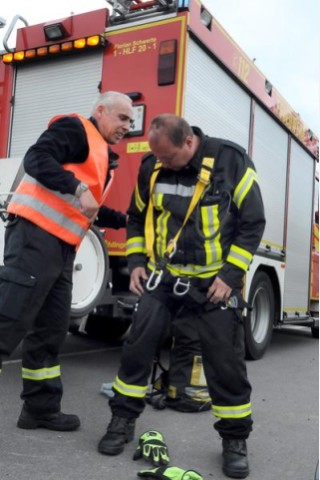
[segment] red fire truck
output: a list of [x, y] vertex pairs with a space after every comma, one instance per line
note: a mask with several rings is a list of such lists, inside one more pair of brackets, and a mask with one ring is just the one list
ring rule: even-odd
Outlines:
[[[28, 147], [46, 127], [48, 121], [53, 115], [77, 112], [89, 117], [92, 99], [98, 91], [115, 90], [127, 93], [134, 101], [135, 124], [123, 143], [116, 147], [121, 159], [108, 200], [108, 206], [125, 212], [129, 204], [141, 158], [149, 148], [146, 138], [146, 131], [151, 119], [159, 113], [170, 112], [183, 116], [193, 125], [199, 125], [207, 134], [232, 140], [245, 147], [256, 166], [265, 204], [267, 224], [261, 244], [246, 276], [244, 295], [254, 309], [245, 315], [247, 357], [257, 359], [265, 353], [274, 328], [287, 324], [310, 326], [313, 336], [318, 336], [318, 278], [315, 263], [319, 257], [316, 248], [312, 249], [316, 164], [318, 156], [318, 139], [265, 76], [237, 45], [199, 0], [182, 0], [122, 1], [113, 2], [113, 12], [106, 8], [18, 29], [15, 48], [9, 49], [6, 40], [0, 68], [0, 157], [11, 159], [22, 158]], [[110, 334], [120, 335], [128, 328], [134, 300], [128, 290], [128, 274], [125, 255], [125, 231], [106, 231], [105, 236], [106, 248], [97, 230], [91, 229], [76, 256], [72, 310], [73, 324], [87, 333], [99, 323]]]

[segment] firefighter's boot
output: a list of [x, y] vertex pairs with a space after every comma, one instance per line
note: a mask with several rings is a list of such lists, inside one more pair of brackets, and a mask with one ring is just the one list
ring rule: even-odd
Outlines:
[[249, 473], [249, 467], [248, 462], [246, 441], [243, 439], [222, 439], [223, 455], [223, 466], [222, 470], [225, 475], [232, 478], [246, 478]]
[[65, 414], [61, 412], [45, 414], [36, 414], [29, 412], [25, 406], [24, 406], [17, 422], [17, 426], [22, 429], [30, 429], [45, 428], [50, 430], [59, 431], [72, 431], [77, 429], [80, 425], [80, 420], [77, 415]]
[[107, 431], [100, 441], [98, 445], [98, 451], [103, 454], [110, 455], [117, 455], [121, 453], [124, 449], [125, 444], [133, 440], [134, 436], [135, 424], [135, 419], [129, 419], [113, 415], [111, 420], [107, 428]]

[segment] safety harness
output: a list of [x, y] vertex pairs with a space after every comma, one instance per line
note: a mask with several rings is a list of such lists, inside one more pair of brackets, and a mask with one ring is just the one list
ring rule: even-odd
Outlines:
[[[206, 189], [210, 184], [213, 174], [216, 158], [222, 143], [214, 139], [207, 139], [204, 150], [204, 154], [195, 189], [183, 222], [176, 234], [168, 243], [163, 257], [155, 261], [154, 246], [155, 235], [154, 228], [152, 193], [158, 176], [162, 166], [161, 161], [156, 163], [150, 179], [150, 197], [146, 216], [145, 233], [145, 237], [147, 254], [155, 264], [155, 268], [151, 274], [146, 285], [147, 290], [151, 291], [157, 288], [162, 278], [166, 267], [170, 262], [176, 251], [177, 243], [183, 229]], [[189, 290], [190, 282], [185, 283], [185, 279], [178, 278], [173, 288], [175, 295], [184, 295]]]

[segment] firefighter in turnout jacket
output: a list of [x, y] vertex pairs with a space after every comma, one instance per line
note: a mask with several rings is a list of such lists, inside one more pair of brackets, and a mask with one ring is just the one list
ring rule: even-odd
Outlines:
[[[5, 235], [4, 266], [0, 273], [0, 356], [9, 355], [23, 339], [22, 362], [23, 389], [21, 397], [24, 402], [17, 427], [29, 429], [42, 427], [54, 430], [73, 430], [79, 427], [80, 421], [76, 415], [68, 415], [61, 412], [62, 385], [58, 355], [68, 330], [71, 302], [73, 265], [77, 248], [99, 212], [99, 222], [105, 226], [114, 226], [114, 216], [102, 203], [106, 197], [115, 165], [115, 155], [107, 144], [118, 144], [129, 130], [133, 115], [131, 98], [117, 92], [107, 92], [98, 96], [93, 106], [90, 120], [76, 114], [54, 118], [47, 129], [27, 152], [24, 158], [25, 174], [12, 197], [8, 207], [9, 217]], [[113, 225], [108, 225], [109, 217]]]
[[226, 475], [245, 479], [249, 472], [246, 444], [252, 426], [250, 394], [251, 386], [248, 380], [244, 358], [244, 331], [242, 321], [243, 300], [241, 294], [243, 278], [259, 245], [265, 225], [264, 208], [254, 166], [242, 148], [234, 143], [205, 136], [199, 128], [191, 128], [184, 119], [170, 114], [163, 114], [152, 120], [148, 135], [151, 152], [142, 161], [136, 186], [128, 212], [127, 239], [127, 255], [131, 274], [130, 287], [133, 292], [140, 295], [129, 336], [123, 349], [120, 368], [113, 384], [114, 396], [109, 401], [113, 417], [97, 449], [103, 454], [116, 455], [123, 451], [125, 443], [133, 439], [136, 420], [144, 408], [152, 362], [158, 347], [167, 334], [169, 321], [177, 314], [191, 317], [200, 337], [204, 368], [212, 405], [212, 412], [219, 420], [213, 425], [222, 438], [223, 452], [223, 470]]

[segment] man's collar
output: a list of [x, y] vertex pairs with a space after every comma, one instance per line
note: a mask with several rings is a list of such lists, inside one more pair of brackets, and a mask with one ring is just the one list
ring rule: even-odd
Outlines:
[[192, 166], [194, 168], [198, 171], [200, 170], [202, 162], [204, 145], [205, 145], [205, 136], [201, 129], [198, 127], [192, 126], [192, 129], [195, 135], [200, 138], [200, 142], [198, 147], [194, 155], [190, 161], [188, 165], [188, 166]]

